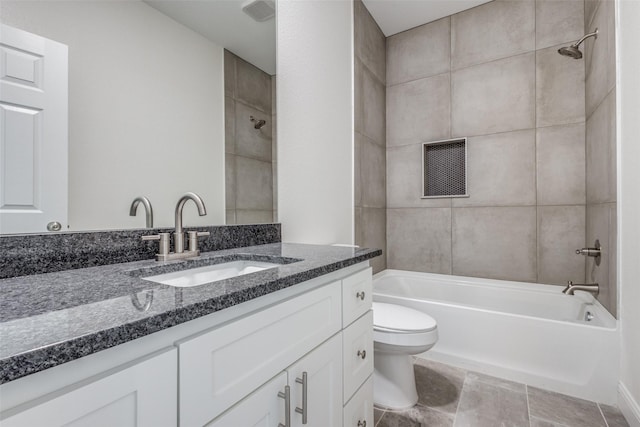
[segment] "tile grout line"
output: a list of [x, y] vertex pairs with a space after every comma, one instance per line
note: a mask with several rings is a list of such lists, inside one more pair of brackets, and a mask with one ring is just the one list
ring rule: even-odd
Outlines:
[[601, 415], [604, 421], [606, 427], [610, 427], [609, 426], [608, 422], [605, 416], [599, 403], [596, 403], [596, 404]]
[[527, 404], [527, 410], [529, 426], [531, 426], [531, 414], [529, 398], [528, 386], [527, 384], [523, 384], [525, 385], [525, 393]]

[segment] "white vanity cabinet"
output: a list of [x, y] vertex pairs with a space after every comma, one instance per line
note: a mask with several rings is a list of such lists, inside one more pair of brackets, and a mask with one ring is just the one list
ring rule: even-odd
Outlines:
[[[300, 284], [147, 336], [4, 385], [0, 392], [10, 393], [12, 404], [5, 404], [0, 415], [0, 427], [78, 426], [225, 427], [254, 426], [277, 427], [329, 427], [373, 425], [371, 378], [373, 366], [372, 316], [371, 305], [372, 272], [366, 263], [362, 263], [315, 278]], [[35, 394], [39, 385], [46, 385], [46, 393]], [[83, 375], [73, 371], [83, 369]]]
[[1, 415], [0, 427], [51, 427], [55, 426], [120, 427], [132, 426], [147, 427], [175, 426], [177, 418], [177, 404], [176, 400], [177, 388], [177, 352], [175, 348], [171, 348], [96, 376], [20, 406]]

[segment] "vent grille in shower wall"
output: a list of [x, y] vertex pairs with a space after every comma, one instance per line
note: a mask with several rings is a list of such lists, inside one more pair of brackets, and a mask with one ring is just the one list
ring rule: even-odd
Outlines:
[[466, 138], [460, 138], [451, 140], [423, 143], [422, 157], [423, 171], [423, 187], [422, 198], [447, 197], [466, 197], [466, 163], [467, 159], [466, 150]]

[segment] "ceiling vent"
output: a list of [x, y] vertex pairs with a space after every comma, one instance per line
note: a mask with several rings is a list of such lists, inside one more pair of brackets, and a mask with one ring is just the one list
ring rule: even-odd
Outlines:
[[243, 12], [245, 13], [253, 19], [258, 22], [263, 22], [269, 20], [275, 16], [275, 1], [271, 0], [248, 0], [247, 2], [243, 3], [242, 8]]

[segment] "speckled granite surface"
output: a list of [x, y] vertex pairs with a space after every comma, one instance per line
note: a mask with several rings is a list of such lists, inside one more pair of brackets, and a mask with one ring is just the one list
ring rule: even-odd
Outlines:
[[[375, 257], [381, 254], [381, 250], [371, 249], [276, 243], [205, 253], [199, 259], [159, 263], [149, 260], [9, 278], [0, 280], [0, 384], [91, 354], [200, 317]], [[271, 259], [282, 266], [238, 277], [190, 288], [176, 288], [144, 280], [139, 277], [175, 270], [177, 265], [187, 268], [247, 257], [262, 260]], [[147, 311], [140, 308], [151, 301]]]
[[[175, 231], [169, 228], [155, 229], [114, 230], [109, 231], [14, 235], [0, 236], [0, 279], [19, 276], [45, 273], [149, 259], [153, 259], [158, 250], [158, 243], [153, 241], [142, 241], [140, 236]], [[199, 248], [203, 252], [281, 242], [281, 224], [258, 224], [253, 225], [189, 227], [184, 230], [210, 231], [211, 236], [199, 238]]]

